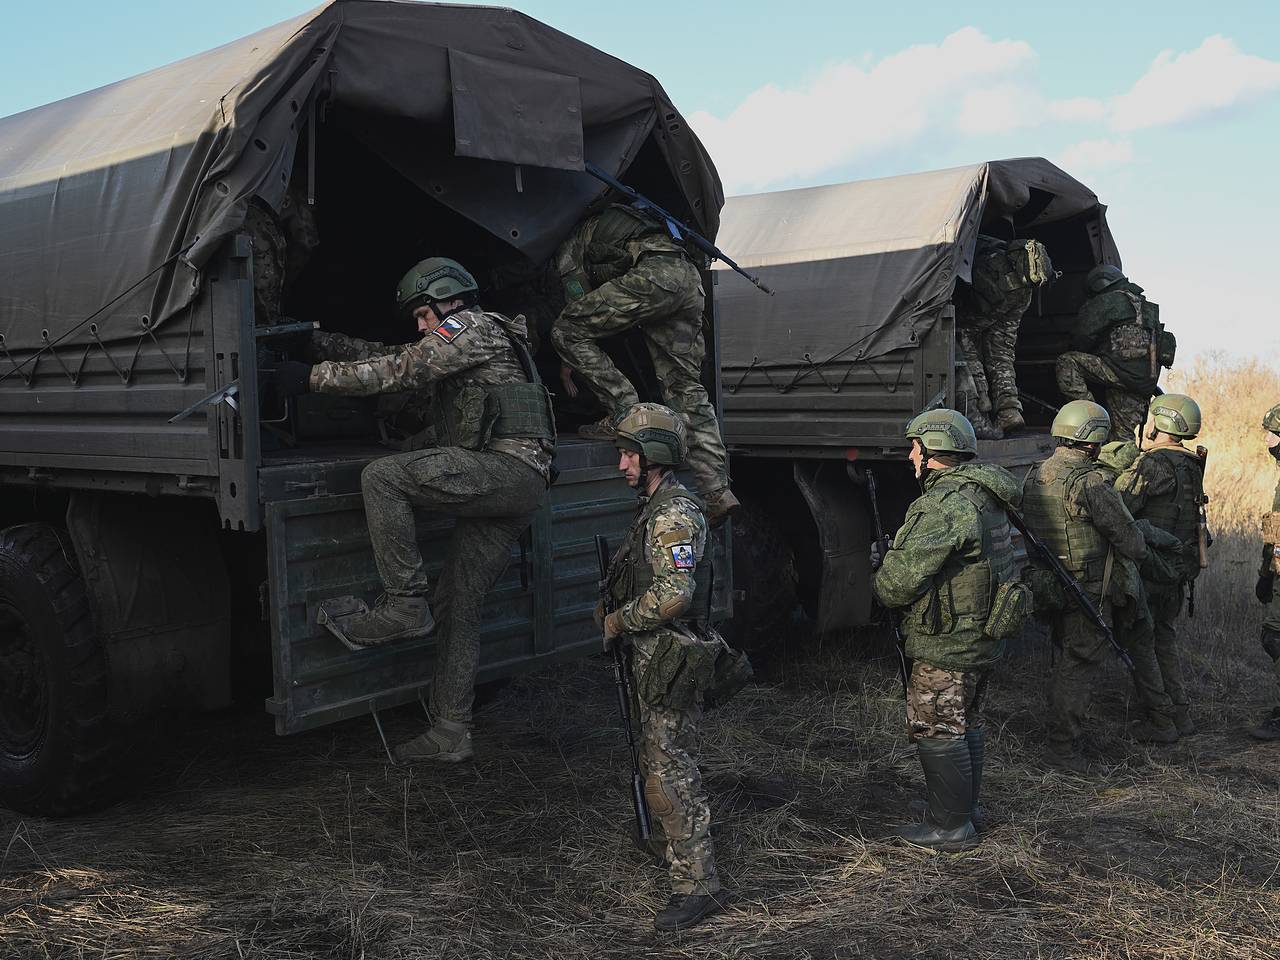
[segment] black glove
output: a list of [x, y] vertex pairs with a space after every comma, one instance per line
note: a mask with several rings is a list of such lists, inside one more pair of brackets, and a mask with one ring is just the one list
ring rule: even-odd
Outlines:
[[1274, 575], [1265, 575], [1259, 577], [1255, 589], [1255, 593], [1259, 601], [1264, 604], [1270, 604], [1274, 598]]
[[285, 360], [277, 361], [271, 377], [271, 383], [278, 396], [287, 398], [299, 395], [309, 391], [309, 380], [313, 365], [304, 362]]

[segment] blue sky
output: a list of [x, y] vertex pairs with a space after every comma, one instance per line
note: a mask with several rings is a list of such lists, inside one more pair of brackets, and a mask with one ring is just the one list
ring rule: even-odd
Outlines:
[[[1258, 2], [992, 3], [706, 2], [698, 4], [652, 0], [642, 5], [536, 0], [519, 9], [654, 73], [708, 144], [731, 192], [748, 192], [880, 176], [1015, 155], [1045, 155], [1090, 185], [1106, 203], [1128, 273], [1161, 303], [1162, 317], [1179, 336], [1181, 358], [1216, 350], [1280, 364], [1280, 335], [1272, 279], [1280, 269], [1280, 190], [1274, 185], [1280, 149], [1280, 4]], [[315, 6], [294, 0], [220, 0], [216, 11], [179, 0], [137, 0], [112, 6], [73, 0], [45, 5], [1, 0], [5, 27], [0, 44], [0, 117], [194, 54]]]

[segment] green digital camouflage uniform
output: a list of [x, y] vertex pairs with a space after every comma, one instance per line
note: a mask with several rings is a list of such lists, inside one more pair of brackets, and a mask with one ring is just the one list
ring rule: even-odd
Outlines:
[[1073, 349], [1058, 356], [1055, 373], [1060, 392], [1069, 399], [1095, 400], [1093, 387], [1105, 394], [1101, 401], [1110, 413], [1112, 424], [1111, 436], [1115, 441], [1133, 440], [1135, 427], [1145, 421], [1148, 404], [1156, 386], [1158, 371], [1151, 371], [1150, 349], [1152, 334], [1145, 324], [1144, 313], [1149, 308], [1141, 287], [1127, 280], [1122, 280], [1089, 297], [1080, 308], [1073, 337]]
[[1175, 713], [1185, 714], [1188, 703], [1176, 642], [1175, 622], [1180, 614], [1189, 583], [1199, 574], [1198, 522], [1200, 499], [1203, 495], [1203, 461], [1192, 451], [1175, 441], [1158, 444], [1142, 451], [1132, 465], [1117, 478], [1115, 485], [1133, 517], [1139, 520], [1147, 520], [1154, 526], [1170, 534], [1183, 545], [1170, 578], [1156, 579], [1144, 568], [1143, 579], [1153, 621], [1155, 654], [1159, 664], [1165, 691], [1172, 701]]
[[448, 317], [439, 329], [408, 345], [390, 346], [332, 334], [316, 335], [312, 353], [342, 358], [317, 363], [310, 374], [311, 391], [363, 396], [407, 390], [427, 396], [436, 419], [436, 435], [447, 444], [373, 460], [363, 471], [361, 481], [375, 561], [388, 596], [427, 596], [430, 587], [415, 531], [414, 506], [456, 518], [450, 544], [432, 601], [437, 623], [437, 659], [430, 704], [433, 715], [458, 723], [470, 722], [480, 647], [479, 622], [485, 596], [507, 565], [514, 545], [545, 498], [554, 436], [497, 436], [496, 425], [486, 422], [485, 390], [529, 382], [509, 337], [523, 337], [523, 326], [498, 314], [467, 308]]
[[704, 896], [720, 890], [711, 835], [711, 812], [696, 759], [702, 710], [702, 689], [682, 689], [678, 704], [668, 692], [674, 657], [686, 664], [680, 673], [697, 673], [694, 662], [712, 663], [716, 645], [700, 639], [677, 618], [696, 619], [704, 609], [709, 585], [702, 570], [707, 543], [707, 527], [700, 503], [673, 476], [668, 474], [650, 497], [641, 497], [637, 515], [611, 564], [609, 583], [621, 620], [621, 640], [632, 644], [641, 733], [640, 746], [645, 795], [652, 815], [657, 819], [655, 834], [665, 840], [673, 893]]
[[942, 470], [931, 470], [924, 479], [924, 493], [912, 503], [872, 584], [884, 607], [906, 609], [902, 619], [906, 655], [914, 661], [908, 692], [908, 722], [911, 739], [962, 739], [968, 730], [983, 726], [976, 702], [983, 675], [1002, 654], [1003, 644], [983, 632], [997, 586], [1016, 577], [1006, 506], [1016, 506], [1021, 497], [1017, 482], [1005, 469], [991, 464], [964, 463]]
[[699, 493], [712, 502], [728, 487], [727, 457], [716, 414], [700, 378], [705, 349], [701, 322], [706, 299], [698, 270], [664, 226], [628, 206], [613, 205], [582, 222], [556, 252], [555, 263], [564, 285], [566, 304], [552, 328], [551, 339], [560, 356], [584, 379], [616, 423], [639, 399], [636, 389], [597, 342], [639, 325], [645, 339], [664, 402], [682, 416], [688, 429], [689, 463]]
[[[988, 413], [998, 416], [1002, 411], [1023, 412], [1015, 374], [1016, 343], [1022, 318], [1031, 303], [1035, 287], [1046, 281], [1052, 268], [1042, 245], [1034, 241], [1015, 241], [1013, 245], [981, 237], [973, 268], [970, 297], [957, 300], [956, 333], [964, 364], [957, 382], [957, 406], [973, 420], [975, 412], [985, 415], [977, 418], [980, 424]], [[1027, 243], [1035, 244], [1044, 266], [1028, 269]]]
[[[1134, 678], [1138, 693], [1153, 722], [1165, 727], [1172, 723], [1173, 711], [1154, 655], [1150, 619], [1136, 565], [1146, 560], [1149, 552], [1144, 537], [1119, 494], [1111, 487], [1114, 474], [1082, 450], [1060, 445], [1051, 457], [1033, 467], [1023, 483], [1024, 519], [1081, 585], [1127, 649], [1135, 665]], [[1037, 607], [1043, 609], [1062, 652], [1055, 664], [1050, 697], [1050, 750], [1058, 754], [1072, 754], [1088, 711], [1099, 668], [1112, 651], [1106, 639], [1077, 604], [1063, 594], [1052, 599], [1037, 596]], [[1127, 635], [1117, 628], [1120, 621], [1134, 631]]]

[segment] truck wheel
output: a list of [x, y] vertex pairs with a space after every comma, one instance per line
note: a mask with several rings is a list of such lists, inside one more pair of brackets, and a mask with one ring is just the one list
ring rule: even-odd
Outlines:
[[63, 815], [102, 805], [112, 799], [105, 788], [116, 767], [116, 753], [108, 721], [108, 672], [105, 654], [94, 624], [85, 584], [76, 567], [69, 543], [49, 524], [29, 523], [0, 530], [0, 803], [17, 811], [45, 815]]
[[732, 536], [734, 586], [739, 599], [735, 601], [733, 618], [722, 626], [725, 637], [732, 645], [751, 651], [762, 651], [777, 644], [785, 632], [785, 628], [799, 610], [797, 565], [794, 550], [788, 541], [781, 523], [757, 504], [746, 501], [734, 515]]

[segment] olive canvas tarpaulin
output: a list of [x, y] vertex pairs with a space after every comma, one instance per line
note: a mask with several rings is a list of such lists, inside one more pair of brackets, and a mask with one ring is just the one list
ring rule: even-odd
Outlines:
[[686, 207], [703, 231], [714, 237], [723, 198], [715, 166], [652, 76], [513, 10], [405, 2], [340, 0], [232, 43], [130, 79], [0, 120], [0, 331], [3, 347], [15, 359], [76, 329], [66, 342], [89, 344], [90, 334], [76, 325], [117, 296], [129, 294], [101, 315], [95, 335], [108, 342], [162, 326], [199, 294], [202, 270], [228, 235], [241, 228], [252, 196], [279, 208], [298, 153], [307, 149], [306, 126], [315, 112], [343, 123], [384, 161], [441, 203], [535, 260], [544, 259], [605, 188], [581, 170], [588, 159], [611, 173], [624, 173], [647, 144], [655, 149], [680, 195], [670, 200]]
[[1089, 188], [1042, 158], [1019, 158], [904, 176], [729, 198], [724, 207], [718, 245], [778, 292], [769, 298], [719, 271], [716, 299], [722, 314], [721, 358], [727, 384], [736, 370], [870, 359], [921, 342], [951, 299], [958, 279], [968, 281], [979, 227], [1003, 219], [1013, 231], [1076, 219], [1093, 220], [1099, 261], [1119, 264], [1119, 257], [1105, 219], [1105, 208]]

